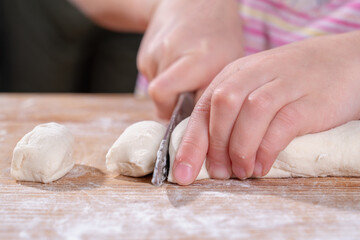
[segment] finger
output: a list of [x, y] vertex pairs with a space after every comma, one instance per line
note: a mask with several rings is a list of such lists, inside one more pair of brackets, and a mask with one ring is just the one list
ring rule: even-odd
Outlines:
[[[239, 77], [238, 75], [233, 75], [229, 77], [226, 75], [220, 75], [217, 79], [222, 79], [213, 92], [211, 99], [210, 121], [209, 126], [209, 147], [207, 155], [207, 168], [209, 173], [212, 178], [225, 179], [230, 178], [232, 173], [231, 166], [231, 160], [228, 151], [228, 145], [233, 126], [245, 96], [242, 92], [247, 92], [245, 91], [238, 91], [237, 85], [241, 88]], [[246, 86], [251, 88], [250, 84]]]
[[206, 157], [209, 139], [208, 138], [208, 133], [210, 110], [211, 97], [215, 87], [220, 83], [215, 78], [210, 85], [206, 89], [196, 104], [189, 120], [188, 125], [177, 153], [174, 162], [172, 172], [173, 170], [173, 176], [176, 182], [181, 185], [187, 185], [192, 183], [196, 178], [199, 173], [203, 163]]
[[156, 77], [149, 85], [149, 94], [155, 103], [156, 105], [159, 117], [164, 118], [169, 118], [175, 105], [178, 95], [183, 92], [196, 90], [207, 84], [213, 78], [216, 73], [204, 70], [207, 69], [206, 62], [195, 56], [188, 56], [179, 59], [163, 72]]
[[137, 56], [137, 66], [138, 70], [141, 74], [145, 76], [148, 81], [152, 81], [156, 75], [157, 73], [158, 65], [157, 67], [157, 62], [154, 57], [154, 56], [149, 53], [145, 53], [143, 49], [141, 52], [140, 50]]
[[[250, 61], [245, 61], [243, 65], [239, 66], [242, 61], [241, 60], [228, 66], [215, 78], [197, 103], [192, 114], [186, 131], [174, 162], [173, 175], [177, 183], [185, 185], [193, 182], [199, 172], [204, 159], [205, 159], [209, 144], [209, 123], [211, 98], [215, 89], [219, 86], [226, 80], [230, 79], [232, 83], [237, 84], [234, 89], [240, 89], [245, 86], [251, 86], [251, 89], [255, 89], [259, 83], [261, 83], [267, 79], [272, 79], [275, 77], [271, 77], [274, 73], [274, 67], [271, 68], [271, 61], [266, 62], [270, 64], [263, 64], [266, 74], [260, 74], [256, 67], [251, 67]], [[251, 79], [249, 75], [244, 74], [242, 78], [237, 75], [240, 69], [253, 76], [258, 81], [250, 81], [246, 85], [246, 80]], [[235, 81], [239, 79], [243, 81]], [[238, 106], [242, 106], [240, 102]], [[249, 69], [246, 72], [245, 69]]]
[[158, 41], [154, 40], [153, 41], [154, 35], [151, 31], [146, 31], [146, 32], [141, 42], [137, 56], [137, 67], [140, 73], [144, 75], [149, 81], [152, 81], [157, 74], [159, 59], [161, 59], [161, 52], [159, 52], [156, 44], [157, 42]]
[[207, 92], [209, 93], [205, 92], [201, 99], [197, 103], [189, 120], [189, 122], [175, 158], [173, 168], [173, 176], [176, 182], [181, 185], [186, 185], [190, 184], [194, 182], [201, 169], [204, 160], [205, 160], [208, 147], [208, 122], [210, 110], [210, 90]]
[[230, 137], [233, 125], [244, 98], [244, 95], [228, 90], [232, 87], [228, 84], [223, 85], [217, 88], [214, 92], [211, 99], [210, 121], [209, 128], [209, 134], [210, 138], [209, 145], [209, 149], [207, 155], [207, 168], [209, 173], [212, 178], [222, 179], [226, 179], [230, 178], [232, 173], [231, 166], [231, 160], [228, 151], [228, 140]]
[[[220, 74], [216, 79], [222, 79], [220, 84], [216, 88], [213, 93], [211, 100], [210, 122], [209, 129], [210, 140], [207, 158], [208, 171], [213, 178], [229, 178], [234, 170], [231, 165], [237, 161], [242, 161], [242, 155], [230, 155], [229, 141], [236, 121], [245, 99], [248, 94], [274, 78], [275, 74], [270, 64], [263, 64], [261, 65], [264, 71], [259, 71], [259, 69], [256, 65], [252, 65], [248, 62], [244, 63], [239, 62], [234, 66], [230, 66], [226, 69], [230, 71], [235, 71], [235, 74]], [[247, 176], [246, 172], [243, 171], [235, 173], [238, 178], [246, 178]]]
[[280, 152], [285, 149], [288, 144], [296, 137], [309, 133], [320, 131], [325, 118], [320, 117], [324, 114], [318, 112], [322, 109], [319, 102], [320, 101], [315, 101], [310, 98], [305, 96], [287, 105], [280, 110], [270, 124], [269, 127], [264, 136], [257, 152], [256, 161], [261, 163], [263, 167], [263, 175], [267, 174]]
[[298, 99], [304, 95], [302, 89], [298, 86], [295, 88], [292, 81], [284, 81], [280, 79], [276, 79], [263, 85], [248, 95], [235, 122], [230, 141], [229, 148], [230, 155], [233, 156], [232, 169], [234, 173], [244, 174], [245, 172], [245, 177], [249, 177], [252, 175], [258, 177], [262, 176], [263, 167], [261, 162], [254, 163], [256, 155], [256, 153], [268, 127], [271, 121], [279, 110], [285, 105]]

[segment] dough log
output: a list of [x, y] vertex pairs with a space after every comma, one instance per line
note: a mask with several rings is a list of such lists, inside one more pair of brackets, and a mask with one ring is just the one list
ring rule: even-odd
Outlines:
[[[287, 147], [284, 151], [281, 152], [270, 171], [264, 178], [308, 177], [344, 176], [360, 177], [360, 121], [353, 121], [336, 128], [331, 129], [327, 131], [303, 136], [295, 138]], [[169, 148], [171, 166], [170, 169], [172, 169], [174, 159], [189, 119], [185, 119], [173, 131]], [[197, 179], [198, 180], [210, 177], [206, 169], [205, 160]], [[173, 182], [172, 171], [169, 172], [168, 181]]]

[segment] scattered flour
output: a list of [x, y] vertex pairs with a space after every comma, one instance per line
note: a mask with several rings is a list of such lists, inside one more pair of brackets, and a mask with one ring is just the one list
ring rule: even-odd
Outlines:
[[[60, 239], [85, 239], [112, 238], [141, 239], [145, 238], [158, 239], [169, 238], [168, 232], [175, 233], [170, 237], [174, 239], [194, 238], [229, 239], [241, 239], [265, 236], [269, 239], [285, 239], [289, 237], [289, 232], [284, 230], [288, 229], [294, 238], [303, 239], [311, 236], [320, 238], [335, 239], [342, 235], [344, 239], [360, 234], [360, 208], [346, 209], [330, 207], [321, 203], [327, 199], [319, 198], [320, 203], [316, 204], [300, 200], [289, 191], [287, 197], [280, 194], [271, 194], [270, 187], [268, 192], [260, 192], [257, 186], [248, 181], [229, 181], [239, 189], [229, 191], [229, 186], [223, 182], [210, 181], [206, 184], [200, 184], [196, 187], [185, 188], [173, 185], [167, 185], [161, 188], [155, 188], [151, 186], [138, 188], [137, 184], [132, 185], [102, 184], [92, 187], [90, 183], [86, 187], [76, 186], [76, 182], [66, 177], [62, 184], [72, 186], [66, 191], [57, 191], [53, 189], [17, 184], [8, 185], [6, 191], [17, 192], [7, 201], [3, 201], [10, 196], [0, 194], [1, 205], [0, 214], [4, 220], [0, 224], [0, 236], [4, 236], [1, 232], [7, 229], [22, 229], [15, 236], [24, 239], [43, 239], [50, 233]], [[88, 173], [79, 166], [72, 176], [81, 176]], [[330, 238], [327, 229], [333, 229]], [[346, 197], [350, 198], [356, 198], [355, 194]], [[0, 189], [4, 190], [4, 185], [0, 185]], [[257, 232], [265, 235], [253, 235]], [[329, 200], [336, 195], [331, 195]]]

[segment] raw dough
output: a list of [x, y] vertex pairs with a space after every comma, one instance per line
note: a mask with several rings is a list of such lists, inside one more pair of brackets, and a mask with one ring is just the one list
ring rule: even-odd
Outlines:
[[17, 180], [27, 181], [31, 181], [47, 183], [54, 181], [60, 178], [70, 171], [74, 164], [72, 157], [72, 150], [74, 141], [73, 137], [66, 127], [56, 123], [45, 123], [37, 126], [30, 132], [25, 135], [17, 144], [14, 150], [11, 168], [11, 176]]
[[[311, 134], [295, 138], [287, 147], [284, 151], [281, 152], [270, 171], [264, 178], [308, 177], [344, 176], [360, 176], [360, 121], [353, 121], [336, 128], [320, 133]], [[173, 162], [178, 148], [188, 122], [187, 118], [175, 128], [172, 135], [169, 149], [170, 159], [170, 169], [172, 169]], [[205, 160], [197, 179], [198, 180], [210, 177], [206, 169]], [[172, 171], [169, 172], [168, 181], [173, 182]]]
[[112, 172], [123, 175], [137, 177], [145, 176], [153, 171], [155, 163], [157, 151], [164, 134], [165, 136], [166, 127], [159, 123], [154, 121], [143, 121], [134, 124], [128, 127], [116, 141], [109, 150], [106, 156], [106, 161], [107, 169]]

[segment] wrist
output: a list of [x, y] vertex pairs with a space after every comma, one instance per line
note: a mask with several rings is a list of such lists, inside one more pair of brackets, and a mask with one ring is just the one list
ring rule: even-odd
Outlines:
[[133, 9], [138, 9], [139, 13], [137, 14], [136, 15], [136, 19], [134, 19], [137, 30], [138, 29], [143, 32], [146, 30], [157, 7], [159, 3], [162, 0], [145, 0], [147, 1], [141, 0], [132, 0]]
[[116, 31], [143, 32], [145, 31], [148, 25], [151, 18], [153, 12], [157, 5], [160, 0], [104, 0], [100, 1], [96, 0], [68, 0], [83, 12], [87, 16], [93, 21], [97, 24], [105, 28]]

